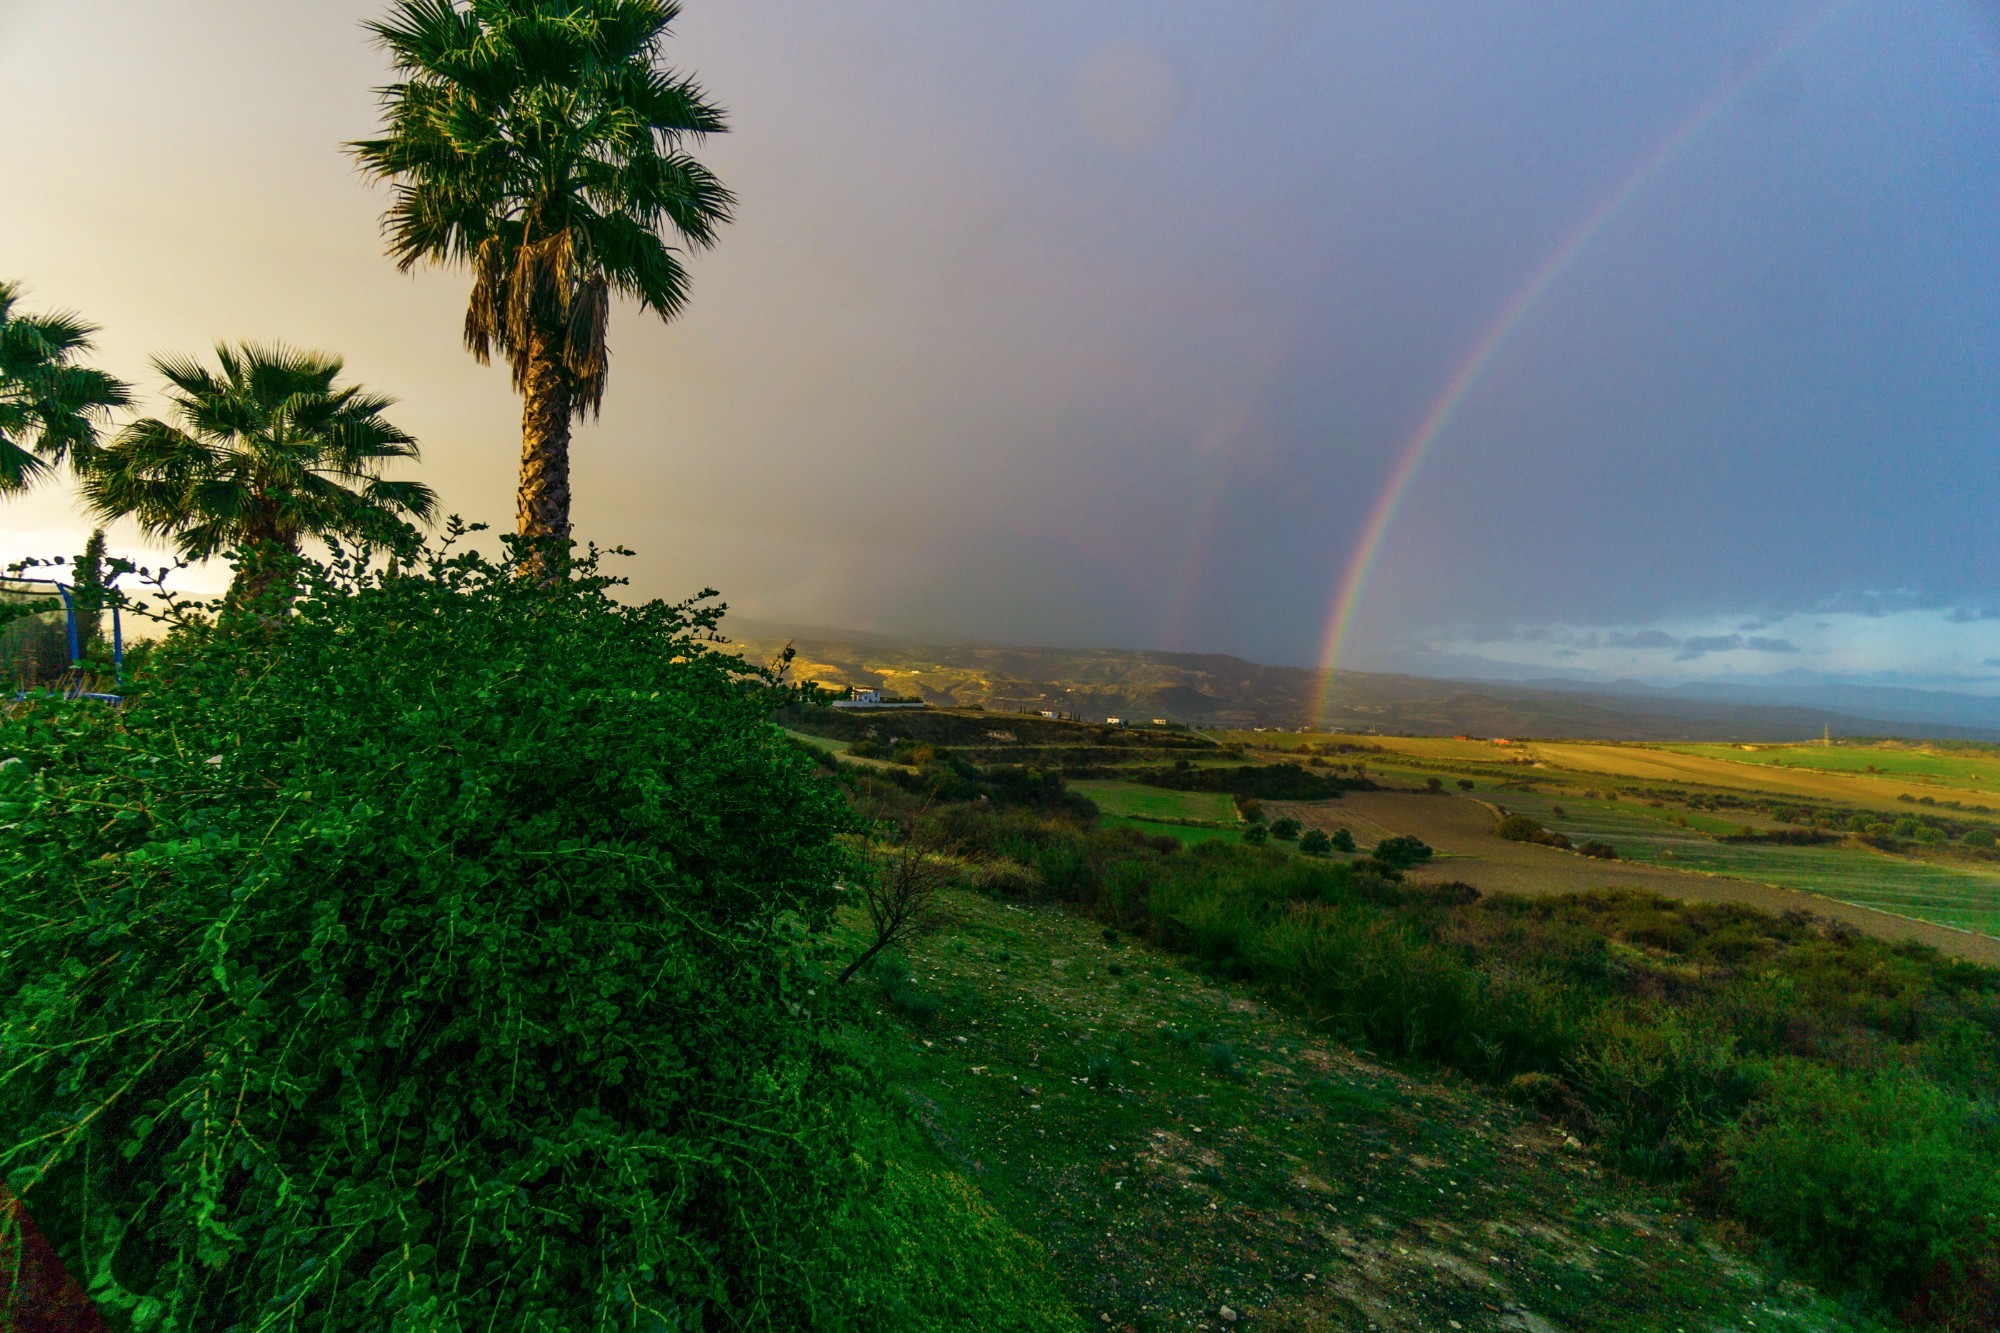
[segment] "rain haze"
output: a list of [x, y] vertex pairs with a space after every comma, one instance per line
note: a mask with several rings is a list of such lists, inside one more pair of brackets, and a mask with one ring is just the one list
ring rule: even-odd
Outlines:
[[[1213, 650], [1269, 662], [1509, 678], [1850, 680], [2000, 692], [2000, 227], [2000, 29], [1981, 7], [1951, 3], [1339, 3], [963, 5], [690, 0], [668, 52], [728, 109], [732, 130], [701, 151], [741, 201], [716, 250], [693, 258], [693, 304], [672, 326], [621, 309], [603, 418], [577, 430], [576, 534], [633, 548], [636, 591], [677, 597], [708, 584], [763, 623], [1033, 643]], [[393, 269], [378, 234], [387, 192], [364, 182], [340, 146], [375, 129], [385, 63], [360, 26], [378, 4], [0, 0], [0, 274], [28, 284], [28, 309], [73, 308], [101, 326], [99, 361], [151, 393], [147, 356], [253, 336], [341, 352], [354, 379], [393, 395], [449, 512], [510, 524], [520, 421], [504, 369], [478, 367], [459, 345], [467, 275]], [[61, 484], [0, 508], [0, 556], [74, 552], [88, 528]]]

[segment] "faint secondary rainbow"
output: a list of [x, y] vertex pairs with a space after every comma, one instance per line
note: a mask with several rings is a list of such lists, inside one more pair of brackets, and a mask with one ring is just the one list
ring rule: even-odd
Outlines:
[[1829, 18], [1853, 0], [1832, 0], [1781, 34], [1771, 45], [1745, 62], [1626, 174], [1612, 192], [1566, 235], [1497, 316], [1436, 397], [1401, 450], [1384, 487], [1368, 516], [1331, 603], [1319, 655], [1320, 680], [1312, 720], [1315, 729], [1322, 725], [1334, 672], [1354, 613], [1384, 539], [1423, 460], [1501, 346], [1581, 250], [1610, 222], [1653, 176], [1759, 78], [1818, 31]]

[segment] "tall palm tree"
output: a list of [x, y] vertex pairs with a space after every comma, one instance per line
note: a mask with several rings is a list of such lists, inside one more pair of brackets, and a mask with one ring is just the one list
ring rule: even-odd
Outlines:
[[112, 409], [130, 402], [127, 386], [103, 371], [75, 364], [76, 355], [89, 350], [96, 328], [71, 314], [28, 315], [15, 310], [22, 290], [17, 283], [0, 280], [0, 495], [22, 491], [66, 460], [84, 464], [95, 447], [100, 419]]
[[391, 255], [405, 272], [421, 261], [469, 265], [474, 280], [464, 328], [466, 346], [483, 365], [496, 347], [505, 357], [523, 402], [523, 444], [517, 508], [519, 532], [533, 538], [568, 538], [570, 421], [601, 408], [608, 361], [606, 330], [611, 293], [628, 296], [667, 321], [684, 308], [690, 283], [678, 247], [709, 247], [735, 204], [733, 196], [684, 146], [725, 128], [722, 114], [691, 79], [660, 69], [659, 50], [680, 7], [677, 0], [396, 0], [387, 19], [368, 25], [389, 52], [400, 81], [381, 90], [387, 122], [383, 136], [349, 145], [368, 174], [395, 183], [395, 199], [384, 220]]
[[232, 599], [260, 594], [272, 578], [259, 556], [296, 552], [307, 537], [381, 542], [408, 530], [406, 520], [428, 521], [435, 509], [434, 493], [420, 482], [389, 480], [380, 475], [389, 462], [419, 457], [413, 438], [382, 417], [394, 399], [334, 383], [343, 366], [338, 357], [274, 345], [217, 346], [218, 371], [185, 357], [155, 357], [153, 366], [167, 381], [173, 421], [149, 417], [130, 423], [97, 452], [81, 480], [92, 514], [105, 521], [133, 515], [149, 535], [170, 539], [184, 558], [204, 559], [238, 547], [249, 552], [231, 588]]

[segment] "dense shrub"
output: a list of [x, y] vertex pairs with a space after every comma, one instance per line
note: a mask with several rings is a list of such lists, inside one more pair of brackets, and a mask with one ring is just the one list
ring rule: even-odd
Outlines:
[[1433, 856], [1433, 849], [1419, 838], [1407, 835], [1398, 835], [1382, 839], [1371, 852], [1371, 859], [1392, 870], [1404, 870], [1427, 861]]
[[1530, 842], [1565, 849], [1571, 846], [1569, 839], [1563, 834], [1547, 829], [1531, 816], [1518, 813], [1504, 815], [1496, 824], [1494, 830], [1497, 836], [1508, 840]]
[[304, 569], [293, 615], [180, 629], [136, 682], [129, 710], [34, 703], [6, 721], [0, 797], [0, 1170], [105, 1308], [136, 1329], [582, 1329], [840, 1325], [869, 1303], [854, 1234], [913, 1223], [860, 1209], [873, 1185], [849, 1130], [856, 1076], [829, 1036], [836, 1019], [806, 948], [834, 909], [851, 815], [810, 759], [767, 724], [772, 687], [708, 642], [718, 613], [699, 604], [620, 606], [587, 560], [570, 580], [534, 580], [472, 555], [437, 551], [400, 573]]
[[1982, 1234], [2000, 1214], [2000, 1180], [1993, 1165], [2000, 1156], [2000, 1123], [1990, 1102], [1979, 1103], [1894, 1067], [1879, 1071], [1840, 1071], [1789, 1058], [1761, 1068], [1764, 1085], [1758, 1104], [1728, 1136], [1723, 1154], [1732, 1176], [1732, 1204], [1767, 1233], [1806, 1258], [1822, 1279], [1877, 1288], [1899, 1303], [1915, 1296], [1929, 1272], [1956, 1257], [1958, 1242]]
[[1299, 838], [1299, 850], [1306, 855], [1317, 856], [1326, 856], [1332, 848], [1332, 841], [1324, 830], [1313, 828], [1305, 831]]
[[1135, 770], [1126, 775], [1141, 783], [1174, 790], [1213, 791], [1266, 800], [1317, 800], [1335, 798], [1350, 790], [1374, 790], [1374, 784], [1365, 778], [1343, 778], [1311, 772], [1305, 767], [1290, 763], [1259, 765], [1195, 767], [1183, 760], [1176, 766]]
[[1287, 816], [1272, 821], [1269, 827], [1271, 836], [1282, 841], [1296, 840], [1300, 835], [1302, 826], [1298, 819]]

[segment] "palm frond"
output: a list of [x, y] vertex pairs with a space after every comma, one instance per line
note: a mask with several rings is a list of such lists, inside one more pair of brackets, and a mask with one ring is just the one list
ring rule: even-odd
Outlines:
[[[133, 516], [150, 535], [169, 538], [186, 558], [203, 559], [247, 543], [274, 541], [294, 550], [301, 538], [340, 538], [405, 518], [401, 496], [430, 497], [428, 489], [386, 481], [380, 470], [391, 461], [418, 457], [415, 440], [384, 417], [394, 399], [337, 381], [343, 362], [326, 353], [272, 343], [219, 345], [213, 368], [188, 358], [162, 357], [155, 362], [171, 385], [172, 421], [149, 417], [130, 424], [96, 456], [85, 480], [85, 499], [99, 519]], [[421, 519], [434, 511], [426, 498]]]
[[681, 145], [727, 129], [725, 114], [694, 79], [661, 67], [660, 52], [681, 7], [672, 0], [400, 0], [370, 29], [388, 52], [399, 80], [379, 93], [385, 123], [379, 136], [348, 145], [366, 173], [394, 184], [383, 225], [390, 255], [406, 270], [419, 263], [466, 264], [473, 278], [463, 329], [465, 346], [482, 364], [503, 353], [517, 389], [524, 388], [534, 347], [551, 348], [579, 413], [599, 411], [608, 364], [609, 294], [631, 295], [664, 320], [678, 316], [688, 298], [689, 276], [676, 250], [711, 247], [735, 211], [736, 197]]
[[129, 391], [120, 381], [102, 371], [77, 364], [76, 358], [91, 348], [96, 328], [69, 311], [30, 315], [17, 310], [23, 288], [16, 282], [0, 282], [0, 494], [20, 491], [49, 475], [57, 464], [87, 466], [95, 452], [99, 428], [112, 410], [130, 403]]

